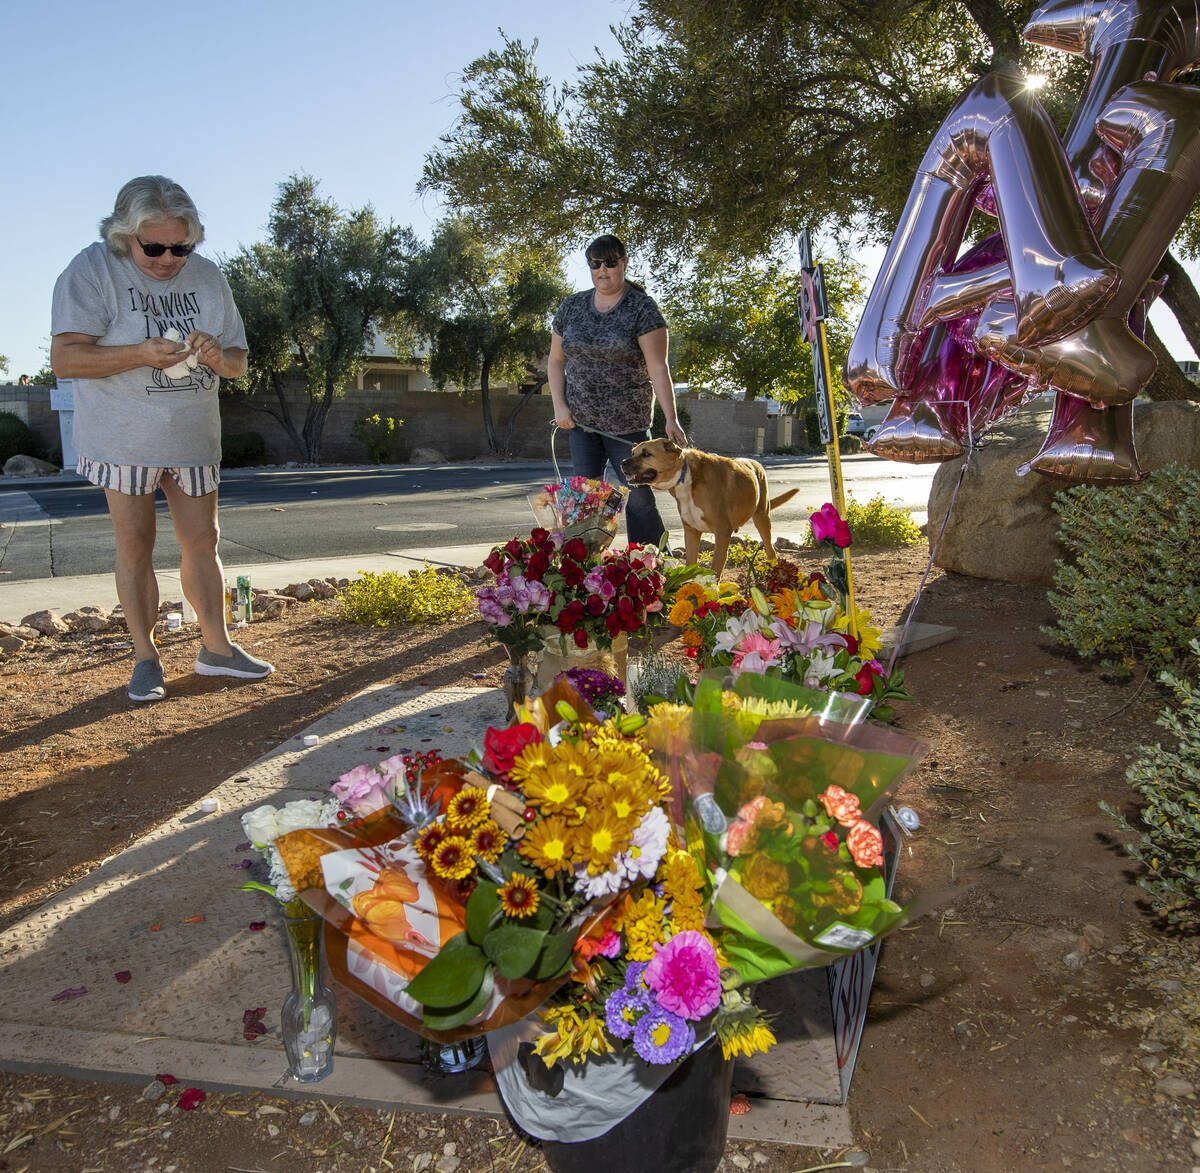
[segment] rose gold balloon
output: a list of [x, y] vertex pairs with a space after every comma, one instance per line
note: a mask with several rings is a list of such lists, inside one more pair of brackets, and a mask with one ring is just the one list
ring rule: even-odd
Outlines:
[[1095, 483], [1136, 482], [1145, 475], [1138, 463], [1133, 431], [1133, 404], [1099, 410], [1075, 396], [1060, 394], [1056, 400], [1052, 421], [1045, 442], [1036, 456], [1017, 470], [1020, 476], [1032, 471], [1069, 481]]
[[977, 194], [989, 179], [1009, 258], [1008, 267], [1015, 300], [1018, 340], [1062, 336], [1093, 316], [1111, 296], [1119, 275], [1101, 252], [1052, 122], [1015, 71], [1003, 70], [983, 78], [962, 96], [940, 127], [922, 161], [907, 204], [869, 298], [848, 355], [845, 384], [857, 398], [866, 403], [884, 400], [907, 388], [918, 351], [917, 333], [933, 277], [952, 268]]

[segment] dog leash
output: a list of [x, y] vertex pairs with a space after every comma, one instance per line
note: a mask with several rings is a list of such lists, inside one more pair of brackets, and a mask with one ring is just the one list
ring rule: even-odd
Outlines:
[[[563, 479], [559, 467], [555, 451], [555, 440], [558, 432], [572, 430], [560, 428], [556, 421], [551, 421], [551, 431], [550, 448], [556, 479], [560, 483]], [[599, 429], [576, 423], [574, 428], [610, 439], [620, 443], [629, 443], [625, 438]]]

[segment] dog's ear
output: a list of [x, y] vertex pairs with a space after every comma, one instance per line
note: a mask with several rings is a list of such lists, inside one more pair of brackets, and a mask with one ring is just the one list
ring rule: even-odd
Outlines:
[[674, 455], [679, 453], [682, 451], [676, 443], [669, 439], [664, 438], [663, 443], [663, 449], [667, 454]]

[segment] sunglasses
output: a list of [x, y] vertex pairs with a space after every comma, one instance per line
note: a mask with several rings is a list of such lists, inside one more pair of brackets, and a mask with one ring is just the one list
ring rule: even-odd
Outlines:
[[622, 258], [614, 259], [598, 259], [588, 258], [588, 264], [591, 270], [597, 270], [603, 267], [607, 269], [614, 269], [620, 265]]
[[137, 238], [139, 245], [146, 256], [152, 258], [159, 258], [169, 251], [172, 256], [178, 258], [188, 257], [194, 250], [195, 245], [183, 244], [167, 245], [159, 243], [146, 243]]

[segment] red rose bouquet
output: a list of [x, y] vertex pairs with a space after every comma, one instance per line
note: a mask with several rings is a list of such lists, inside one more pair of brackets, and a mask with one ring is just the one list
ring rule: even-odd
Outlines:
[[538, 527], [524, 540], [517, 538], [494, 548], [483, 564], [496, 575], [496, 584], [479, 589], [477, 603], [491, 635], [516, 655], [543, 649], [556, 632], [564, 649], [568, 638], [579, 649], [592, 643], [601, 648], [610, 648], [617, 635], [639, 631], [652, 616], [662, 611], [663, 575], [657, 570], [658, 550], [635, 545], [619, 550], [609, 549], [595, 555], [580, 538], [563, 539], [561, 534]]

